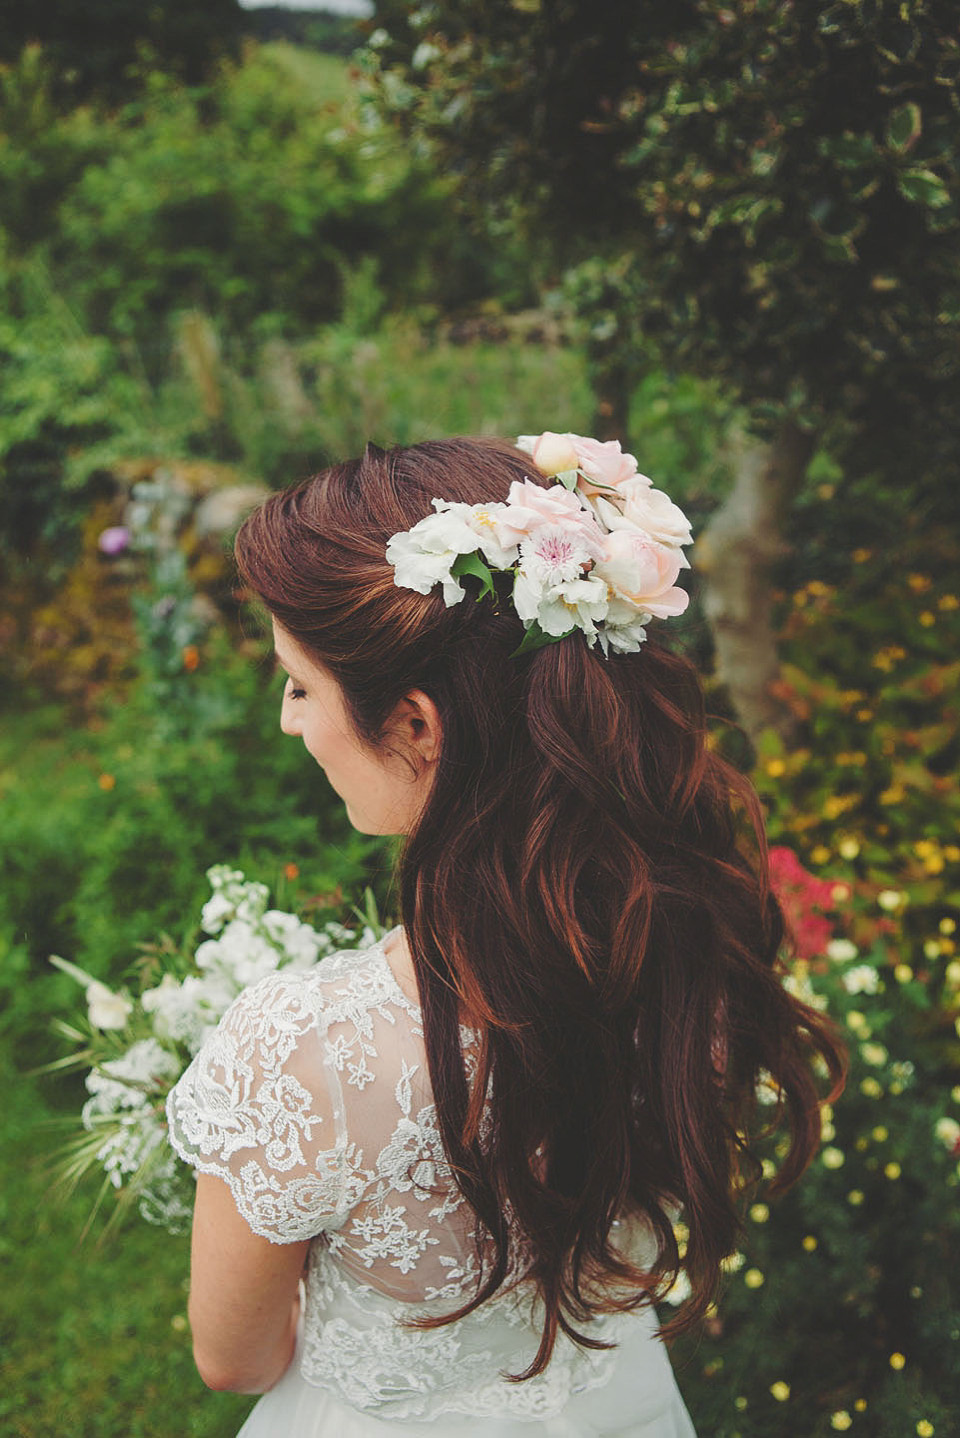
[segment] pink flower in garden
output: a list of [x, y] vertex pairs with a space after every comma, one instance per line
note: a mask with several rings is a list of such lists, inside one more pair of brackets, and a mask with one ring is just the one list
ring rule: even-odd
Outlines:
[[804, 868], [793, 851], [783, 846], [774, 846], [769, 851], [770, 881], [782, 906], [787, 927], [797, 959], [809, 960], [824, 953], [833, 933], [832, 926], [821, 911], [831, 909], [835, 906], [833, 882], [820, 880]]
[[606, 581], [617, 596], [627, 600], [641, 610], [657, 618], [675, 617], [683, 613], [689, 602], [689, 595], [675, 584], [685, 560], [679, 551], [657, 543], [636, 532], [617, 530], [605, 537], [604, 555], [595, 570], [596, 575]]
[[100, 534], [98, 540], [98, 547], [101, 552], [107, 555], [112, 556], [121, 552], [129, 545], [131, 536], [129, 529], [124, 526], [115, 526], [104, 529]]

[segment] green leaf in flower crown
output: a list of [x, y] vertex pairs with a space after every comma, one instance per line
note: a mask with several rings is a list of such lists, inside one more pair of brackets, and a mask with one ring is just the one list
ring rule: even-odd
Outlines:
[[900, 153], [904, 153], [911, 149], [922, 133], [922, 123], [920, 107], [912, 101], [899, 107], [890, 114], [886, 129], [886, 142], [888, 147]]
[[523, 639], [515, 651], [511, 654], [511, 658], [520, 656], [559, 641], [573, 632], [573, 628], [558, 636], [549, 635], [542, 630], [537, 620], [535, 618], [530, 625], [526, 628]]
[[948, 204], [950, 200], [950, 195], [943, 181], [933, 172], [927, 169], [913, 169], [905, 172], [898, 178], [898, 186], [902, 195], [909, 200], [922, 204], [931, 209], [938, 209]]
[[576, 486], [580, 473], [579, 469], [572, 469], [558, 472], [553, 478], [569, 490], [574, 490]]
[[493, 583], [492, 572], [488, 565], [482, 560], [477, 552], [459, 555], [452, 564], [450, 572], [454, 576], [459, 577], [469, 575], [479, 578], [481, 582], [481, 588], [476, 597], [481, 600], [487, 594], [495, 595], [495, 589]]

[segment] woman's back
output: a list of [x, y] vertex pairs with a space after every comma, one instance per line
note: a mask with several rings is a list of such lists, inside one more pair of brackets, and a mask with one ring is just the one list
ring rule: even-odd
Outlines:
[[[547, 1419], [564, 1411], [571, 1401], [630, 1373], [634, 1406], [620, 1417], [630, 1432], [645, 1432], [634, 1401], [639, 1392], [658, 1421], [679, 1424], [661, 1431], [685, 1433], [685, 1418], [649, 1312], [596, 1319], [589, 1336], [627, 1345], [625, 1349], [586, 1349], [561, 1338], [546, 1372], [522, 1384], [505, 1383], [502, 1375], [530, 1365], [541, 1338], [535, 1293], [530, 1283], [508, 1284], [495, 1298], [453, 1324], [426, 1330], [408, 1326], [411, 1316], [440, 1314], [460, 1306], [476, 1286], [478, 1267], [475, 1221], [445, 1162], [427, 1070], [420, 1010], [402, 988], [386, 952], [401, 936], [398, 929], [370, 949], [333, 955], [310, 972], [272, 975], [243, 993], [172, 1093], [168, 1105], [172, 1143], [199, 1171], [223, 1177], [252, 1230], [278, 1243], [311, 1237], [298, 1374], [274, 1391], [271, 1407], [286, 1402], [303, 1383], [325, 1390], [362, 1414], [398, 1422], [476, 1419]], [[297, 1433], [274, 1413], [262, 1431]], [[467, 1065], [476, 1036], [464, 1029]], [[637, 1364], [645, 1371], [637, 1387]]]

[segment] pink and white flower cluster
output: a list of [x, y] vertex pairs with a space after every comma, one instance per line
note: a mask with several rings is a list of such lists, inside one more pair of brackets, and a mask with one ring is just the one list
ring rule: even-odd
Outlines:
[[635, 457], [622, 451], [619, 442], [546, 432], [538, 436], [521, 436], [518, 442], [543, 477], [558, 480], [549, 489], [528, 479], [512, 482], [506, 503], [468, 505], [433, 499], [434, 513], [389, 540], [385, 554], [395, 571], [395, 584], [425, 594], [441, 583], [447, 607], [463, 600], [461, 557], [475, 555], [491, 570], [514, 571], [513, 603], [527, 630], [536, 624], [544, 641], [562, 638], [578, 628], [605, 652], [638, 650], [650, 619], [678, 616], [687, 608], [688, 594], [676, 584], [681, 570], [691, 567], [681, 549], [692, 541], [689, 522], [683, 512], [638, 471]]

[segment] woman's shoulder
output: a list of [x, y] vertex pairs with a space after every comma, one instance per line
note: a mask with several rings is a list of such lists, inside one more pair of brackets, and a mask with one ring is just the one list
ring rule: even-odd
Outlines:
[[250, 1015], [274, 1016], [284, 1013], [300, 1022], [310, 1019], [322, 1026], [350, 1019], [359, 1020], [367, 1011], [378, 1010], [387, 1015], [390, 1010], [400, 1010], [419, 1022], [420, 1010], [401, 987], [386, 956], [386, 948], [401, 929], [395, 928], [376, 941], [362, 947], [334, 952], [307, 969], [275, 971], [244, 990], [237, 1003]]

